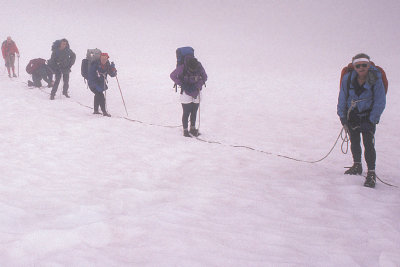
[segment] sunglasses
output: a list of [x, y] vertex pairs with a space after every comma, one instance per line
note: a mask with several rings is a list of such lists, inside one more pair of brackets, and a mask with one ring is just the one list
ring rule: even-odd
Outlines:
[[369, 65], [367, 64], [363, 63], [365, 64], [359, 64], [355, 65], [355, 68], [358, 69], [361, 67], [365, 68]]

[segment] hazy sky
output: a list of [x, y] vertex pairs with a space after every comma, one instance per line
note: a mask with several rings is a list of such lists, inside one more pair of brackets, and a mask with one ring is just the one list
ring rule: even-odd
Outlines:
[[[307, 68], [329, 61], [332, 62], [332, 70], [342, 65], [358, 52], [365, 52], [382, 65], [399, 65], [400, 53], [400, 31], [398, 30], [400, 9], [400, 1], [360, 1], [314, 1], [310, 0], [296, 1], [182, 1], [173, 0], [165, 1], [67, 1], [8, 1], [2, 4], [0, 32], [4, 39], [10, 34], [17, 41], [22, 52], [29, 57], [36, 56], [48, 56], [51, 43], [56, 39], [67, 37], [78, 51], [91, 47], [100, 46], [115, 50], [130, 45], [136, 54], [147, 53], [144, 49], [151, 44], [160, 43], [160, 51], [151, 52], [159, 57], [165, 54], [164, 47], [169, 50], [182, 44], [189, 44], [203, 51], [210, 57], [223, 57], [227, 64], [250, 64], [264, 62], [269, 71], [280, 62], [289, 67], [293, 61], [309, 62]], [[183, 23], [189, 26], [193, 31], [180, 31]]]

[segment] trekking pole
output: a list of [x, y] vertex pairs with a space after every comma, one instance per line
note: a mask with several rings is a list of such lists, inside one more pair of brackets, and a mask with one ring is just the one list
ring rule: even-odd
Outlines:
[[[104, 96], [104, 104], [106, 112], [107, 113], [109, 113], [107, 105], [107, 90], [105, 90], [106, 86], [106, 77], [103, 73], [104, 80], [103, 80]], [[108, 85], [108, 82], [107, 83]]]
[[124, 105], [127, 116], [128, 117], [129, 117], [128, 113], [124, 99], [120, 86], [119, 81], [117, 76], [115, 76], [116, 78], [119, 89], [123, 103], [123, 105]]
[[201, 118], [200, 106], [201, 102], [201, 92], [199, 89], [199, 100], [198, 115], [199, 119], [197, 120], [199, 121], [198, 126], [198, 130], [197, 128], [198, 133], [200, 132]]

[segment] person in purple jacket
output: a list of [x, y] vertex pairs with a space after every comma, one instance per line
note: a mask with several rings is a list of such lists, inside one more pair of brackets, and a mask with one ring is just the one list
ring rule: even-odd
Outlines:
[[[182, 116], [183, 134], [185, 137], [189, 137], [193, 136], [197, 137], [199, 133], [195, 126], [197, 113], [199, 107], [202, 87], [207, 80], [207, 75], [201, 63], [197, 59], [192, 56], [187, 55], [184, 60], [184, 64], [179, 65], [170, 75], [171, 79], [178, 85], [181, 87], [181, 94], [180, 99], [182, 106], [183, 112]], [[190, 130], [188, 130], [188, 120], [190, 116]]]

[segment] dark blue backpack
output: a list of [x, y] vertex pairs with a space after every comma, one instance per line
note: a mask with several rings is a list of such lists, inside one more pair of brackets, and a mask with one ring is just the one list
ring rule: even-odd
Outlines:
[[177, 66], [178, 66], [184, 63], [184, 60], [185, 56], [190, 55], [194, 57], [194, 49], [191, 47], [188, 46], [186, 47], [177, 48], [176, 52], [177, 62]]
[[[181, 47], [176, 49], [177, 67], [180, 65], [184, 64], [184, 60], [185, 56], [190, 55], [194, 57], [194, 50], [192, 47], [188, 46], [186, 47]], [[174, 84], [175, 91], [177, 92], [177, 86], [178, 85]]]

